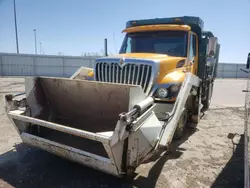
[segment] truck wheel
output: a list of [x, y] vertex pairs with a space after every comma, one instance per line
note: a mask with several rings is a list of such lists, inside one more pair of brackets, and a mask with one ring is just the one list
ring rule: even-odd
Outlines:
[[174, 134], [174, 138], [175, 140], [180, 139], [183, 135], [184, 131], [187, 121], [187, 115], [188, 117], [187, 111], [185, 108], [182, 113], [178, 122], [176, 130]]
[[206, 96], [207, 94], [206, 101], [205, 99], [203, 106], [204, 104], [202, 111], [205, 111], [209, 109], [211, 102], [212, 95], [213, 89], [213, 83], [210, 83], [209, 86], [208, 90]]

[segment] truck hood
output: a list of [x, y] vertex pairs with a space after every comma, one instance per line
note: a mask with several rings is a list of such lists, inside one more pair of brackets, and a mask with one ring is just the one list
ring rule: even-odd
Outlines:
[[119, 57], [130, 58], [148, 59], [153, 60], [159, 60], [164, 59], [170, 56], [167, 55], [165, 54], [146, 53], [127, 53], [125, 54], [120, 54], [116, 55]]
[[121, 57], [127, 58], [144, 59], [152, 60], [156, 62], [159, 62], [161, 64], [165, 64], [169, 62], [169, 63], [173, 63], [173, 61], [178, 62], [178, 61], [186, 58], [181, 57], [169, 56], [165, 54], [146, 53], [127, 53], [125, 54], [119, 54], [115, 57], [123, 58]]

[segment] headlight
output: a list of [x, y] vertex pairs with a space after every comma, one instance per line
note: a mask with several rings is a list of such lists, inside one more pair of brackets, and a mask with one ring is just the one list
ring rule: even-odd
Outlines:
[[161, 98], [166, 98], [168, 94], [168, 93], [167, 89], [163, 88], [159, 88], [157, 91], [157, 96]]
[[170, 87], [170, 91], [173, 93], [175, 93], [179, 91], [179, 87], [181, 87], [177, 85], [173, 85]]

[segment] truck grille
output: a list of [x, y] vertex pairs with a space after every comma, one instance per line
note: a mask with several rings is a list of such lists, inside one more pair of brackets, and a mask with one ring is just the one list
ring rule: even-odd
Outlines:
[[150, 88], [150, 82], [152, 74], [152, 67], [151, 65], [141, 64], [127, 64], [125, 65], [121, 68], [118, 64], [114, 63], [108, 63], [100, 62], [96, 64], [96, 68], [95, 73], [97, 82], [98, 81], [114, 83], [119, 83], [126, 84], [139, 85], [143, 88], [144, 92], [147, 92]]

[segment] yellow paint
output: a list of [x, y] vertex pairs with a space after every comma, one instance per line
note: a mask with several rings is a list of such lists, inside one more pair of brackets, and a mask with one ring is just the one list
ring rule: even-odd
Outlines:
[[175, 69], [174, 71], [170, 72], [164, 76], [160, 79], [158, 79], [158, 83], [160, 84], [175, 83], [182, 83], [184, 81], [185, 77], [185, 72], [183, 70], [179, 70]]
[[171, 57], [165, 54], [161, 54], [149, 53], [125, 53], [123, 54], [117, 54], [119, 55], [113, 57], [117, 57], [132, 58], [146, 59], [157, 60], [161, 60], [169, 57]]
[[180, 74], [175, 73], [175, 71], [179, 71], [181, 72], [186, 69], [186, 68], [185, 64], [184, 66], [180, 68], [176, 68], [177, 63], [182, 60], [186, 60], [185, 58], [181, 57], [168, 57], [170, 58], [160, 61], [160, 70], [158, 78], [158, 83], [161, 84], [165, 84], [171, 82], [171, 83], [176, 82], [182, 82], [182, 76], [181, 78]]
[[90, 70], [88, 72], [88, 77], [94, 77], [94, 71]]
[[170, 30], [175, 31], [173, 30], [178, 31], [190, 31], [191, 29], [191, 27], [187, 25], [183, 25], [167, 24], [162, 24], [160, 25], [152, 25], [138, 26], [127, 28], [122, 31], [123, 32], [129, 33], [133, 32], [137, 32], [154, 31], [159, 31]]

